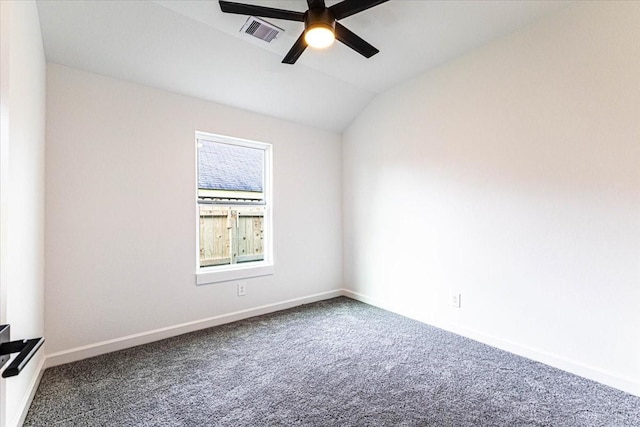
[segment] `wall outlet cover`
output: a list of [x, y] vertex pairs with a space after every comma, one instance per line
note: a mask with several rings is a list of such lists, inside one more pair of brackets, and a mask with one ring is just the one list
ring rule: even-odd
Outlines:
[[238, 296], [245, 296], [246, 294], [246, 284], [244, 283], [238, 283], [237, 288]]
[[451, 303], [452, 306], [456, 308], [461, 308], [461, 294], [459, 293], [454, 293], [456, 294], [452, 294]]

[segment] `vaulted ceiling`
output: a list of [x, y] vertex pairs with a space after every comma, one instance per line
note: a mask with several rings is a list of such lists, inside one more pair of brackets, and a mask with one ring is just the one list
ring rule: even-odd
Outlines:
[[[239, 31], [248, 17], [222, 13], [216, 0], [124, 1], [98, 0], [77, 1], [39, 0], [38, 5], [45, 51], [48, 61], [182, 94], [241, 108], [332, 131], [341, 132], [376, 95], [405, 80], [449, 61], [466, 52], [519, 29], [567, 4], [559, 1], [449, 1], [393, 0], [342, 20], [342, 24], [379, 49], [380, 53], [367, 60], [339, 42], [323, 51], [307, 49], [295, 65], [282, 64], [281, 60], [303, 30], [303, 23], [271, 19], [265, 20], [285, 30], [271, 44]], [[303, 12], [307, 9], [306, 0], [232, 0], [235, 1]], [[338, 3], [327, 0], [327, 5]]]

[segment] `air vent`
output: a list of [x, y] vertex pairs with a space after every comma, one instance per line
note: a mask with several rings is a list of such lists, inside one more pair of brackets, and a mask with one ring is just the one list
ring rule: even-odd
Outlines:
[[283, 29], [276, 26], [261, 19], [256, 17], [250, 16], [240, 30], [240, 31], [248, 34], [265, 41], [270, 42], [277, 37], [280, 33], [285, 31]]

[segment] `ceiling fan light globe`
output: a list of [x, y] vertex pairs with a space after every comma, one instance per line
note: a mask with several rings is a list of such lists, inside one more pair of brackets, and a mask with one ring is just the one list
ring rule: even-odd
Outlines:
[[305, 41], [307, 45], [313, 48], [321, 49], [326, 48], [330, 46], [334, 43], [335, 39], [334, 31], [326, 26], [322, 25], [316, 25], [308, 28], [305, 33]]

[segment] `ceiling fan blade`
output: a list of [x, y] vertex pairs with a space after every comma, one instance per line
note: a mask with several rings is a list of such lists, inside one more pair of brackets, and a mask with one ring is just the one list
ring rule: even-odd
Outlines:
[[294, 64], [307, 47], [307, 45], [304, 39], [305, 33], [304, 31], [294, 44], [285, 57], [282, 62], [288, 64]]
[[338, 22], [335, 22], [335, 31], [336, 39], [367, 58], [369, 58], [379, 52], [379, 50], [349, 30]]
[[339, 20], [360, 12], [378, 5], [389, 0], [345, 0], [328, 8], [334, 14], [335, 18]]
[[323, 9], [327, 6], [325, 6], [325, 1], [323, 0], [307, 0], [308, 8], [311, 9], [315, 9], [319, 8]]
[[293, 21], [304, 21], [304, 13], [300, 12], [266, 7], [255, 5], [236, 3], [220, 0], [219, 3], [222, 11], [228, 13], [246, 15], [260, 17], [265, 17]]

